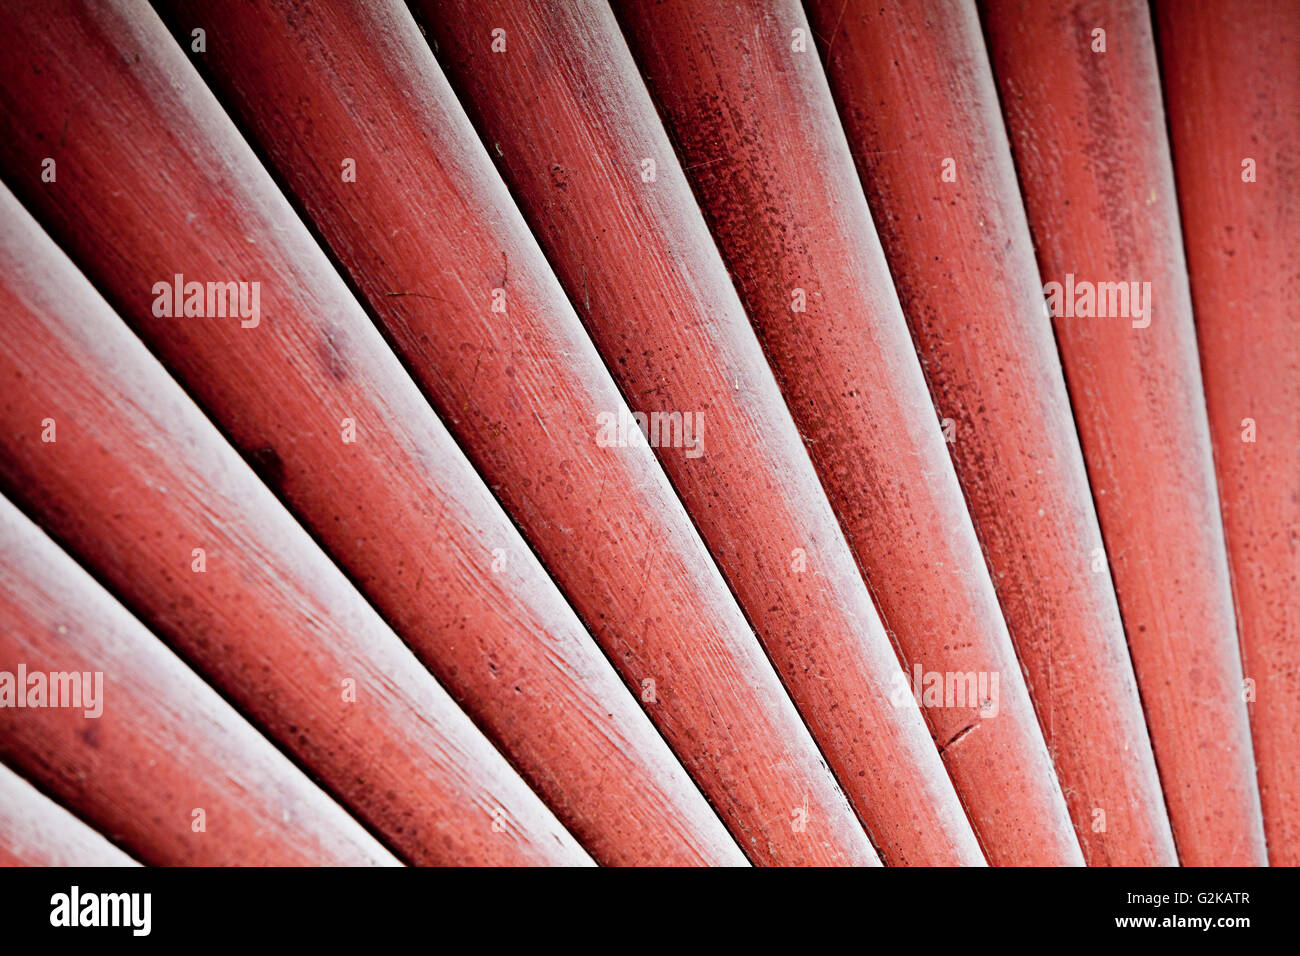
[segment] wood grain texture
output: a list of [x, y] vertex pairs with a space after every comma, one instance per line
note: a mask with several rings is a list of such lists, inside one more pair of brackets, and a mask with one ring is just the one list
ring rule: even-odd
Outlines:
[[[1045, 282], [1150, 282], [1150, 314], [1102, 317], [1057, 316], [1054, 326], [1180, 859], [1186, 865], [1249, 865], [1266, 861], [1226, 557], [1150, 20], [1146, 3], [995, 0], [983, 4], [984, 24], [1042, 276]], [[1094, 29], [1105, 29], [1106, 52], [1093, 52]]]
[[139, 866], [137, 862], [71, 813], [37, 790], [30, 783], [0, 763], [0, 866], [70, 867], [74, 866], [121, 867]]
[[[6, 707], [0, 710], [0, 756], [140, 860], [155, 865], [397, 865], [393, 856], [205, 684], [7, 500], [0, 497], [0, 670], [14, 675], [22, 664], [27, 672], [103, 674], [93, 717], [83, 707]], [[53, 834], [30, 830], [8, 845], [24, 856], [64, 837], [64, 851], [94, 852], [98, 861], [122, 857], [78, 832], [87, 826], [73, 819]], [[53, 826], [50, 811], [0, 810], [5, 819], [16, 811], [33, 826]], [[7, 804], [16, 787], [0, 784], [0, 804]], [[196, 810], [202, 811], [202, 830], [196, 832]]]
[[[91, 59], [82, 81], [53, 93], [23, 142], [36, 152], [11, 151], [10, 163], [28, 168], [33, 156], [50, 147], [63, 165], [54, 196], [37, 186], [43, 210], [67, 230], [60, 234], [152, 347], [231, 436], [262, 476], [287, 501], [368, 598], [520, 771], [580, 841], [604, 863], [743, 863], [743, 855], [478, 476], [153, 16], [139, 16], [146, 37], [132, 39], [143, 61], [128, 72]], [[265, 317], [260, 327], [243, 329], [237, 321], [153, 316], [144, 294], [155, 280], [180, 272], [192, 279], [262, 279]], [[212, 58], [244, 54], [216, 12], [204, 19]], [[117, 186], [128, 179], [153, 193], [150, 183], [160, 176], [168, 185], [148, 208]], [[64, 130], [56, 127], [71, 104], [83, 103], [94, 118]], [[79, 29], [91, 49], [112, 19], [107, 12]], [[122, 100], [125, 119], [90, 103], [102, 90]], [[357, 422], [358, 443], [341, 444], [340, 420]], [[183, 94], [151, 85], [151, 77], [178, 76]], [[339, 170], [331, 150], [310, 159]], [[112, 77], [93, 84], [90, 64]], [[40, 136], [57, 137], [62, 145], [39, 146]]]
[[[623, 410], [623, 401], [408, 12], [399, 3], [339, 3], [300, 9], [290, 3], [194, 6], [214, 41], [201, 59], [213, 84], [323, 237], [441, 416], [751, 860], [768, 863], [876, 863], [871, 846], [649, 447], [601, 447], [598, 416]], [[356, 499], [357, 490], [334, 489], [313, 472], [288, 497], [319, 527], [343, 501]], [[170, 335], [168, 361], [183, 369], [190, 360]], [[357, 182], [344, 182], [340, 166], [347, 156], [357, 160]], [[338, 348], [349, 376], [359, 375], [360, 357]], [[233, 388], [210, 402], [215, 409], [239, 401]], [[791, 813], [808, 806], [808, 826], [797, 830]], [[375, 474], [370, 463], [354, 472], [357, 482]], [[611, 791], [616, 772], [604, 761], [595, 768], [610, 775]], [[505, 311], [493, 312], [494, 288]], [[370, 496], [390, 495], [391, 481]]]
[[1052, 331], [974, 1], [933, 0], [882, 6], [815, 0], [807, 5], [837, 106], [939, 416], [951, 421], [949, 446], [1086, 860], [1091, 865], [1176, 865], [1177, 857], [1109, 571], [1099, 526]]
[[[754, 2], [715, 7], [685, 2], [615, 4], [615, 10], [665, 123], [842, 525], [908, 673], [938, 674], [943, 684], [964, 673], [999, 681], [998, 701], [949, 696], [924, 710], [934, 738], [990, 863], [1079, 864], [1083, 859], [939, 427], [802, 8], [796, 2]], [[803, 53], [796, 50], [798, 29], [809, 42]], [[807, 311], [797, 311], [801, 289]]]
[[[1300, 6], [1287, 0], [1253, 0], [1229, 5], [1198, 1], [1154, 4], [1165, 102], [1211, 434], [1245, 677], [1254, 684], [1248, 701], [1269, 860], [1273, 865], [1300, 866], [1300, 608], [1300, 405], [1300, 200]], [[1254, 161], [1253, 181], [1246, 182], [1245, 160]]]
[[[587, 855], [268, 490], [6, 189], [0, 191], [0, 323], [7, 346], [0, 355], [0, 486], [141, 619], [407, 860], [420, 863], [542, 864], [591, 862]], [[260, 386], [249, 364], [236, 369], [250, 390]], [[81, 209], [88, 211], [93, 190], [83, 183]], [[96, 769], [107, 776], [126, 762]]]
[[[862, 579], [612, 13], [604, 4], [453, 1], [420, 3], [415, 9], [455, 87], [627, 400], [645, 413], [692, 413], [705, 419], [703, 454], [690, 458], [681, 447], [659, 447], [658, 458], [677, 490], [887, 864], [980, 865], [985, 861], [912, 696], [891, 697], [903, 675]], [[492, 29], [506, 31], [506, 56], [491, 52]], [[641, 176], [645, 157], [656, 163], [652, 182]]]

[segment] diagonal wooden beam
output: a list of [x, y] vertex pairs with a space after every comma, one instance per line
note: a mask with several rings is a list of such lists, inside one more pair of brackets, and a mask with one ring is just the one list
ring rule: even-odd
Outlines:
[[[647, 413], [702, 415], [707, 426], [701, 455], [662, 445], [657, 454], [884, 859], [889, 864], [982, 864], [984, 859], [912, 695], [896, 693], [904, 675], [777, 386], [611, 11], [602, 4], [453, 1], [417, 4], [431, 43], [577, 309], [629, 403]], [[506, 55], [492, 51], [493, 30], [505, 30]]]
[[1300, 154], [1300, 6], [1288, 0], [1257, 0], [1229, 5], [1194, 0], [1175, 4], [1161, 1], [1154, 4], [1165, 100], [1206, 399], [1242, 653], [1268, 856], [1273, 865], [1300, 866], [1300, 632], [1300, 555], [1296, 552], [1300, 516], [1300, 205], [1297, 201], [1297, 158]]
[[130, 867], [139, 864], [93, 829], [38, 790], [8, 767], [0, 763], [0, 867], [15, 866], [65, 867], [74, 866]]
[[1177, 857], [1049, 317], [1043, 311], [1042, 288], [975, 4], [942, 0], [877, 5], [815, 0], [806, 4], [846, 133], [974, 522], [1086, 860], [1091, 865], [1176, 865]]
[[930, 694], [925, 716], [990, 863], [1080, 864], [1081, 853], [907, 329], [802, 8], [793, 0], [710, 5], [682, 2], [614, 4], [616, 13], [674, 143], [825, 487], [908, 673]]
[[[787, 862], [874, 862], [876, 857], [648, 448], [599, 448], [596, 415], [622, 407], [612, 384], [403, 6], [394, 4], [323, 6], [301, 15], [286, 6], [224, 7], [207, 27], [209, 65], [252, 65], [249, 77], [265, 106], [290, 95], [288, 147], [337, 136], [326, 148], [309, 148], [302, 164], [333, 188], [365, 187], [364, 205], [339, 216], [375, 245], [377, 269], [352, 276], [409, 323], [387, 329], [447, 420], [636, 692], [654, 698], [647, 710], [747, 851], [759, 859]], [[18, 88], [31, 87], [2, 121], [13, 134], [3, 162], [24, 195], [125, 317], [369, 594], [398, 572], [414, 587], [445, 514], [433, 489], [458, 497], [470, 476], [434, 464], [455, 457], [426, 403], [152, 12], [112, 5], [62, 18], [55, 50], [44, 17], [24, 18], [9, 34], [14, 59], [43, 68], [40, 79], [21, 68]], [[263, 281], [262, 325], [156, 316], [140, 279], [175, 274]], [[337, 125], [348, 89], [363, 117], [379, 117], [378, 102], [400, 104], [384, 114], [407, 139], [389, 144], [390, 174], [344, 182], [342, 160], [371, 154], [354, 121]], [[612, 832], [629, 806], [637, 806], [636, 829], [663, 819], [653, 801], [631, 803], [642, 780], [633, 774], [614, 786], [614, 757], [587, 763], [590, 800]], [[498, 556], [530, 568], [513, 539], [469, 525], [465, 548], [439, 560], [469, 561], [476, 576]], [[525, 685], [514, 657], [469, 654], [481, 681], [504, 666], [504, 696]], [[57, 137], [73, 175], [50, 189], [30, 174]], [[735, 862], [695, 800], [689, 804], [700, 851]], [[428, 646], [473, 640], [474, 625], [464, 637], [428, 631]], [[671, 823], [654, 840], [660, 856], [684, 828]], [[813, 824], [796, 832], [790, 814], [808, 800]], [[619, 733], [607, 711], [596, 723], [616, 751]], [[81, 53], [75, 72], [60, 63], [60, 49], [70, 43]], [[513, 733], [541, 737], [552, 724], [519, 722]], [[62, 134], [51, 127], [71, 110], [87, 117]], [[136, 202], [160, 169], [168, 187]], [[356, 442], [340, 441], [342, 419], [356, 423]], [[573, 790], [565, 795], [574, 814], [588, 812]], [[317, 33], [327, 23], [329, 57]], [[390, 594], [388, 613], [404, 611]]]
[[1147, 4], [1131, 0], [1086, 4], [993, 0], [982, 5], [987, 39], [1054, 326], [1179, 856], [1184, 865], [1244, 865], [1265, 862], [1264, 843], [1234, 616], [1151, 26]]
[[[13, 699], [0, 709], [0, 756], [90, 823], [146, 863], [158, 865], [397, 865], [395, 858], [256, 731], [6, 499], [0, 497], [0, 673], [21, 677]], [[19, 855], [70, 852], [94, 854], [95, 860], [122, 865], [123, 854], [65, 811], [34, 808], [27, 804], [0, 810], [6, 830], [15, 811], [29, 826], [58, 828], [54, 833], [24, 828], [7, 844]], [[23, 795], [0, 774], [0, 807]]]
[[[7, 347], [0, 353], [0, 380], [23, 387], [6, 389], [0, 405], [0, 486], [155, 632], [180, 653], [261, 729], [409, 861], [424, 863], [586, 864], [589, 857], [246, 465], [6, 189], [0, 188], [0, 324]], [[236, 364], [250, 390], [260, 384]]]

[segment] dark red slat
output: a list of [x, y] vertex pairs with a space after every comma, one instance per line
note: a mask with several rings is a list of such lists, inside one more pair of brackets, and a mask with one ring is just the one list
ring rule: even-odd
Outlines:
[[[208, 59], [251, 70], [259, 104], [281, 103], [289, 126], [277, 146], [296, 150], [322, 136], [303, 166], [362, 204], [339, 214], [387, 271], [357, 274], [388, 315], [412, 317], [411, 326], [393, 325], [410, 365], [575, 601], [630, 684], [658, 680], [657, 699], [648, 710], [753, 857], [782, 862], [874, 862], [872, 849], [648, 449], [597, 448], [595, 414], [621, 405], [613, 386], [404, 8], [376, 4], [320, 7], [288, 16], [285, 7], [225, 7], [212, 15], [267, 31], [265, 39], [211, 22], [206, 26]], [[346, 557], [363, 587], [397, 572], [419, 579], [422, 558], [395, 565], [389, 542], [401, 528], [415, 528], [404, 545], [424, 548], [446, 518], [432, 491], [440, 482], [432, 463], [452, 455], [435, 418], [151, 13], [111, 6], [62, 19], [53, 34], [77, 50], [77, 71], [61, 69], [44, 18], [22, 17], [8, 36], [11, 60], [45, 67], [39, 80], [15, 70], [17, 95], [6, 105], [6, 170], [58, 236], [126, 317], [318, 536]], [[176, 273], [263, 280], [263, 322], [251, 330], [230, 321], [182, 321], [154, 316], [147, 283]], [[347, 90], [366, 122], [391, 122], [397, 141], [371, 146], [337, 96]], [[35, 180], [39, 157], [56, 142], [72, 175], [46, 187]], [[382, 156], [387, 147], [390, 172], [377, 178], [363, 162], [357, 183], [343, 183], [339, 165], [346, 156]], [[602, 797], [615, 799], [642, 781], [611, 776]], [[359, 424], [357, 444], [340, 444], [339, 421], [346, 416]], [[808, 828], [794, 831], [790, 814], [808, 800], [813, 812]], [[474, 560], [490, 566], [497, 542], [484, 535]], [[495, 287], [508, 288], [509, 313], [490, 311]], [[161, 167], [166, 186], [139, 202]], [[328, 22], [328, 42], [315, 35]]]
[[940, 417], [948, 421], [949, 446], [968, 502], [1086, 860], [1091, 865], [1176, 865], [1177, 858], [1049, 317], [1044, 314], [1041, 284], [974, 2], [942, 0], [876, 5], [815, 0], [806, 6], [820, 41], [833, 94]]
[[[882, 854], [890, 864], [983, 864], [980, 850], [912, 696], [896, 693], [903, 675], [846, 543], [612, 14], [604, 4], [474, 2], [419, 3], [432, 42], [466, 106], [621, 388], [634, 407], [647, 412], [700, 414], [706, 422], [702, 455], [688, 458], [679, 447], [659, 447], [659, 457]], [[492, 51], [493, 29], [505, 30], [506, 54]], [[651, 181], [642, 176], [646, 158], [656, 163]]]
[[0, 763], [0, 866], [32, 866], [49, 867], [86, 866], [127, 867], [140, 865], [87, 825], [37, 790], [7, 767]]
[[1155, 5], [1164, 91], [1205, 390], [1245, 676], [1251, 684], [1248, 701], [1269, 861], [1275, 865], [1300, 866], [1300, 574], [1300, 295], [1300, 203], [1297, 190], [1300, 150], [1300, 6], [1291, 0], [1253, 0], [1229, 4], [1189, 0], [1175, 4], [1161, 1]]
[[[1134, 0], [1083, 3], [998, 1], [984, 4], [984, 24], [1044, 284], [1061, 283], [1055, 329], [1180, 859], [1186, 865], [1263, 864], [1264, 844], [1223, 537], [1148, 7]], [[1115, 299], [1112, 317], [1066, 315], [1064, 285], [1069, 282], [1150, 283], [1150, 311]], [[1094, 30], [1104, 30], [1105, 52], [1094, 52]], [[1087, 306], [1077, 283], [1071, 301]]]
[[[27, 677], [17, 699], [0, 709], [0, 756], [146, 863], [173, 865], [397, 865], [394, 857], [265, 740], [6, 499], [0, 498], [0, 672]], [[33, 675], [68, 674], [56, 701], [51, 678], [37, 708]], [[15, 848], [40, 847], [39, 834], [19, 834]], [[69, 698], [73, 673], [84, 690]], [[101, 847], [97, 858], [114, 857]], [[4, 294], [6, 311], [14, 303]]]
[[[237, 706], [405, 857], [415, 862], [504, 864], [587, 863], [589, 858], [443, 690], [297, 524], [6, 189], [0, 189], [0, 328], [5, 342], [0, 361], [0, 485], [160, 636], [176, 648]], [[152, 759], [144, 736], [135, 762], [124, 757], [96, 770], [106, 776]], [[129, 708], [171, 696], [153, 687]], [[237, 787], [241, 780], [237, 754], [226, 763]], [[144, 725], [167, 725], [167, 715], [144, 715]], [[176, 684], [182, 699], [197, 694], [192, 682]], [[242, 851], [231, 845], [221, 860], [240, 861]], [[42, 753], [39, 734], [28, 745], [34, 760]], [[117, 786], [140, 787], [143, 778], [129, 775]], [[77, 588], [69, 587], [60, 600], [71, 603]], [[42, 71], [41, 78], [53, 86], [53, 71]]]
[[[908, 672], [953, 691], [924, 713], [990, 863], [1081, 864], [1080, 850], [957, 482], [803, 12], [794, 0], [772, 3], [753, 0], [729, 6], [681, 2], [616, 4], [615, 9], [722, 251], [835, 509]], [[975, 702], [956, 698], [957, 674], [985, 681]]]

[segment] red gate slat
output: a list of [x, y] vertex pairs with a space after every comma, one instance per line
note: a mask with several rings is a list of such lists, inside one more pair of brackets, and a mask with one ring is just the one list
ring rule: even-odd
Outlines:
[[1300, 866], [1300, 546], [1300, 215], [1297, 182], [1300, 147], [1300, 6], [1292, 0], [1259, 0], [1229, 4], [1200, 0], [1162, 1], [1155, 5], [1165, 99], [1199, 347], [1245, 675], [1253, 684], [1249, 707], [1269, 860], [1274, 865]]
[[[418, 5], [433, 45], [552, 263], [624, 394], [642, 412], [704, 416], [703, 454], [691, 458], [674, 446], [657, 449], [664, 466], [886, 862], [925, 865], [982, 864], [984, 859], [912, 696], [894, 696], [903, 673], [788, 411], [612, 14], [605, 5], [436, 0]], [[492, 52], [492, 30], [505, 30], [506, 55]], [[644, 158], [656, 162], [651, 181], [642, 179]]]
[[[618, 4], [614, 7], [675, 144], [851, 545], [909, 673], [944, 695], [924, 713], [990, 863], [1081, 864], [1081, 853], [934, 411], [802, 9], [794, 0], [717, 5], [683, 2]], [[982, 682], [986, 692], [969, 702], [961, 674]]]
[[[0, 485], [162, 638], [176, 648], [253, 721], [410, 861], [434, 863], [586, 863], [588, 857], [444, 691], [298, 525], [5, 188], [0, 190], [0, 322], [6, 347], [0, 351], [0, 381], [10, 383], [0, 399]], [[233, 366], [249, 390], [262, 388], [250, 361]], [[89, 213], [96, 190], [82, 182], [74, 209]], [[57, 89], [54, 70], [41, 71], [45, 89]], [[78, 58], [78, 68], [94, 75], [88, 54]], [[150, 270], [124, 272], [139, 285]], [[53, 30], [61, 41], [75, 34]]]
[[[984, 5], [984, 23], [1043, 281], [1061, 284], [1055, 330], [1180, 859], [1186, 865], [1263, 863], [1264, 843], [1222, 530], [1149, 14], [1146, 3], [1129, 0], [1100, 4], [992, 0]], [[1089, 315], [1086, 295], [1100, 283], [1138, 283], [1138, 304], [1107, 293], [1106, 318]], [[1142, 307], [1144, 282], [1150, 282], [1150, 313]]]
[[806, 6], [823, 47], [827, 74], [940, 418], [949, 419], [949, 445], [998, 593], [1086, 860], [1091, 865], [1176, 865], [1177, 857], [1108, 567], [1086, 472], [1036, 264], [974, 1], [927, 0], [883, 6], [816, 0]]

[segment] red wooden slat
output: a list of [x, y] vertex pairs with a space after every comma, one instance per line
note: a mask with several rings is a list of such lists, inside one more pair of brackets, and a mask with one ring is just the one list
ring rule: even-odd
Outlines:
[[1188, 865], [1263, 863], [1264, 844], [1225, 553], [1150, 21], [1146, 4], [1128, 0], [1105, 3], [986, 2], [984, 21], [1043, 280], [1062, 284], [1060, 299], [1087, 306], [1079, 285], [1069, 297], [1065, 283], [1150, 283], [1150, 312], [1116, 300], [1106, 311], [1128, 313], [1105, 318], [1066, 314], [1062, 300], [1055, 328], [1180, 859]]
[[1229, 4], [1192, 1], [1155, 4], [1164, 92], [1206, 397], [1245, 676], [1253, 684], [1249, 707], [1269, 860], [1275, 865], [1300, 866], [1300, 613], [1295, 600], [1300, 590], [1300, 262], [1300, 204], [1297, 200], [1297, 158], [1300, 154], [1300, 6], [1291, 0], [1258, 0]]
[[40, 792], [6, 766], [0, 763], [0, 866], [87, 866], [130, 867], [140, 865], [96, 831]]
[[[585, 853], [291, 517], [7, 191], [0, 188], [0, 323], [7, 348], [0, 352], [0, 484], [152, 628], [394, 847], [414, 862], [515, 863], [589, 863]], [[149, 763], [153, 742], [140, 736], [103, 773]], [[237, 371], [251, 390], [259, 387], [250, 363]], [[185, 696], [197, 693], [175, 675], [162, 674]], [[42, 70], [41, 81], [57, 89], [56, 71]], [[238, 786], [240, 762], [232, 757], [226, 766]], [[145, 709], [150, 695], [171, 697], [153, 687], [135, 706]], [[93, 190], [74, 191], [88, 212]], [[166, 723], [163, 716], [141, 718], [146, 726]], [[74, 586], [61, 592], [61, 602], [73, 601]], [[87, 69], [94, 63], [84, 49], [79, 64]], [[226, 861], [241, 859], [232, 846]]]
[[[305, 354], [301, 388], [360, 421], [367, 453], [336, 461], [336, 436], [308, 451], [295, 441], [303, 482], [321, 482], [312, 469], [331, 467], [347, 484], [318, 493], [289, 482], [281, 487], [311, 528], [376, 605], [588, 849], [602, 862], [613, 864], [744, 864], [743, 855], [509, 520], [428, 409], [412, 401], [404, 378], [355, 305], [332, 306], [365, 334], [366, 343], [350, 356], [325, 317], [298, 316], [295, 321], [306, 341], [317, 340], [325, 362]], [[212, 62], [227, 53], [242, 56], [222, 13], [197, 17], [210, 36]], [[413, 443], [380, 434], [397, 405], [406, 406]], [[323, 376], [348, 379], [350, 365], [359, 377], [374, 376], [360, 397], [326, 387]], [[167, 355], [177, 355], [166, 319], [145, 335]], [[195, 182], [195, 201], [214, 199], [223, 187], [207, 178]], [[243, 405], [224, 396], [213, 396], [219, 419]], [[328, 176], [340, 178], [332, 150], [310, 158], [313, 166], [328, 157]], [[278, 375], [278, 369], [261, 356], [267, 375]], [[339, 513], [341, 501], [366, 504]], [[253, 334], [240, 343], [264, 349]], [[291, 456], [274, 446], [290, 469]]]
[[[37, 708], [33, 682], [15, 689], [19, 697], [0, 709], [0, 756], [147, 863], [175, 865], [395, 865], [398, 861], [250, 726], [8, 501], [0, 497], [0, 671], [15, 676], [62, 674], [81, 679], [74, 706], [50, 685]], [[40, 850], [39, 833], [19, 834], [18, 853]], [[93, 848], [74, 828], [68, 838]], [[5, 309], [13, 305], [7, 286], [2, 297]], [[101, 846], [96, 856], [112, 856]]]
[[[1080, 850], [944, 443], [804, 15], [797, 2], [752, 2], [717, 7], [686, 2], [617, 4], [615, 9], [665, 121], [833, 504], [909, 672], [953, 691], [924, 712], [984, 850], [992, 863], [1081, 863]], [[985, 691], [973, 703], [955, 694], [957, 674], [983, 677]]]
[[[842, 534], [612, 14], [604, 4], [442, 1], [420, 4], [431, 41], [567, 290], [624, 393], [639, 410], [704, 416], [703, 454], [689, 458], [680, 447], [659, 447], [659, 456], [884, 858], [889, 864], [982, 864], [984, 859], [912, 696], [890, 697], [903, 675]], [[493, 29], [505, 30], [506, 54], [492, 52]], [[642, 178], [645, 158], [654, 160], [653, 179]]]
[[[176, 102], [122, 74], [100, 82], [90, 68], [55, 92], [29, 72], [46, 99], [20, 107], [36, 124], [24, 132], [30, 153], [12, 149], [8, 159], [30, 182], [44, 152], [53, 152], [62, 169], [58, 182], [35, 186], [45, 211], [79, 234], [73, 242], [110, 295], [146, 327], [146, 335], [282, 493], [380, 610], [580, 838], [602, 861], [632, 864], [744, 861], [744, 857], [510, 523], [325, 262], [205, 92], [151, 13], [126, 13], [122, 22], [137, 22], [153, 46], [144, 63], [188, 75], [186, 97]], [[179, 272], [201, 280], [242, 277], [263, 279], [265, 324], [248, 330], [228, 321], [152, 316], [151, 282]], [[66, 108], [85, 95], [89, 122], [61, 129]], [[90, 44], [113, 16], [88, 13], [78, 26]], [[141, 209], [119, 186], [132, 178], [156, 203]], [[51, 54], [75, 38], [49, 37], [33, 11], [30, 22]], [[338, 423], [344, 416], [357, 420], [358, 445], [342, 446]], [[122, 100], [123, 120], [96, 100], [109, 92]], [[105, 244], [98, 242], [93, 208], [104, 214]], [[173, 130], [192, 137], [178, 154]], [[169, 189], [153, 186], [160, 164]]]
[[976, 526], [1086, 860], [1093, 865], [1177, 865], [1175, 850], [1081, 452], [1039, 277], [974, 1], [931, 0], [883, 6], [816, 0], [808, 5], [837, 105], [939, 415], [949, 421], [950, 448]]
[[[382, 309], [411, 366], [630, 682], [659, 681], [650, 713], [754, 858], [782, 862], [875, 862], [871, 847], [648, 449], [598, 448], [595, 414], [620, 408], [617, 393], [404, 7], [376, 3], [288, 14], [286, 5], [215, 9], [207, 29], [209, 62], [244, 71], [258, 101], [288, 123], [273, 145], [303, 158], [299, 172], [348, 198], [335, 220], [314, 209], [321, 229], [359, 240], [355, 277]], [[94, 279], [321, 539], [331, 540], [369, 592], [375, 576], [420, 574], [418, 559], [395, 565], [388, 542], [399, 528], [416, 527], [405, 546], [423, 545], [446, 519], [432, 491], [440, 480], [431, 463], [451, 454], [435, 419], [152, 15], [112, 7], [61, 19], [53, 35], [77, 50], [76, 73], [61, 68], [42, 17], [21, 16], [7, 38], [19, 95], [6, 106], [6, 169]], [[252, 330], [230, 321], [158, 319], [138, 278], [178, 274], [263, 281], [263, 322]], [[39, 157], [56, 142], [72, 175], [47, 186], [35, 181]], [[616, 803], [643, 781], [610, 777], [606, 796]], [[343, 183], [339, 164], [349, 155], [362, 160], [357, 183]], [[358, 443], [340, 444], [339, 421], [345, 416], [358, 422]], [[813, 820], [803, 832], [792, 829], [791, 812], [809, 801]], [[495, 287], [508, 289], [509, 314], [490, 311]], [[488, 565], [499, 542], [486, 537], [476, 558]], [[160, 174], [167, 188], [136, 199]]]

